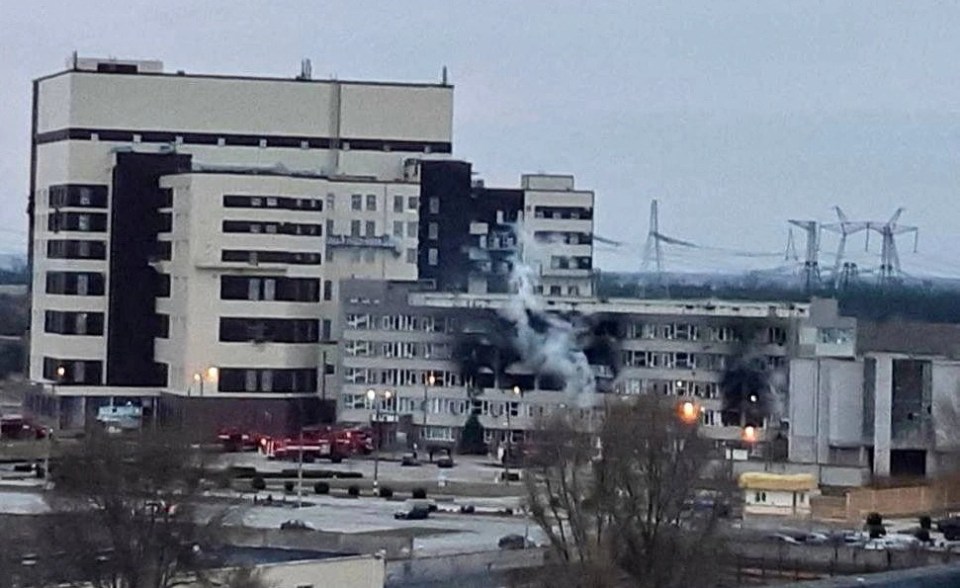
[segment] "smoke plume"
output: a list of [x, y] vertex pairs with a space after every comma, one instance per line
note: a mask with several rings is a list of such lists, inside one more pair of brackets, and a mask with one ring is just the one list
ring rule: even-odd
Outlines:
[[516, 332], [516, 347], [523, 363], [538, 373], [558, 375], [563, 378], [566, 392], [575, 398], [580, 406], [590, 406], [595, 390], [595, 381], [593, 371], [585, 354], [578, 341], [581, 329], [568, 320], [544, 311], [541, 299], [535, 291], [540, 279], [536, 267], [532, 265], [531, 260], [543, 258], [537, 250], [538, 245], [522, 225], [518, 224], [513, 228], [520, 248], [512, 258], [511, 285], [515, 293], [501, 314], [514, 325]]

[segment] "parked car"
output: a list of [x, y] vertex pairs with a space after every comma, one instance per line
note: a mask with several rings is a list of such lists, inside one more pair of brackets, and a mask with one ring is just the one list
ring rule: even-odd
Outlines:
[[956, 516], [951, 516], [937, 521], [937, 529], [944, 534], [944, 538], [948, 541], [960, 540], [960, 517]]
[[398, 520], [421, 520], [429, 518], [430, 511], [429, 507], [425, 505], [414, 505], [409, 508], [399, 511], [394, 514], [394, 518]]
[[819, 545], [828, 543], [831, 539], [829, 536], [823, 533], [815, 532], [810, 532], [803, 536], [801, 540], [804, 544], [811, 545]]
[[421, 464], [415, 455], [411, 454], [406, 454], [401, 459], [401, 466], [409, 467], [410, 466], [420, 466]]
[[537, 546], [533, 542], [521, 535], [517, 534], [509, 534], [500, 538], [498, 542], [498, 547], [503, 550], [518, 550], [530, 548]]
[[305, 521], [297, 519], [293, 519], [283, 522], [280, 526], [280, 530], [316, 530], [313, 525]]
[[437, 468], [451, 468], [455, 465], [452, 457], [447, 456], [439, 458], [436, 462]]
[[783, 533], [774, 533], [767, 536], [768, 540], [778, 543], [790, 545], [799, 545], [802, 543], [800, 541], [790, 535]]

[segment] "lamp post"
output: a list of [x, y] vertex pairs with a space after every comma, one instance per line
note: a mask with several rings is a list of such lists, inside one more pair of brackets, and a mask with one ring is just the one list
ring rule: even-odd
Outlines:
[[375, 411], [376, 433], [377, 441], [375, 449], [374, 464], [374, 474], [373, 485], [374, 489], [378, 489], [379, 460], [382, 441], [381, 410], [383, 400], [389, 401], [392, 396], [392, 392], [387, 390], [379, 394], [373, 389], [368, 389], [366, 393], [367, 398], [374, 406]]
[[425, 383], [422, 404], [422, 422], [421, 439], [425, 439], [425, 433], [427, 425], [428, 399], [428, 388], [434, 386], [436, 382], [436, 378], [431, 372]]

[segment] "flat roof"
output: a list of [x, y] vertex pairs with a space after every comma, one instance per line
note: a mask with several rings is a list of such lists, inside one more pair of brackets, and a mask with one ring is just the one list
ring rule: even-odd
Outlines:
[[220, 548], [211, 554], [216, 557], [217, 564], [230, 567], [239, 567], [285, 563], [300, 561], [312, 561], [356, 556], [356, 553], [331, 552], [302, 549], [292, 549], [276, 547], [255, 547], [228, 545]]

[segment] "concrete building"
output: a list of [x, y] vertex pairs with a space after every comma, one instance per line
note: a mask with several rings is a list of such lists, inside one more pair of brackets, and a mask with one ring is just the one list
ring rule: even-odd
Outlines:
[[328, 343], [338, 316], [338, 283], [344, 276], [413, 280], [417, 274], [420, 187], [412, 172], [420, 159], [446, 158], [452, 149], [452, 87], [448, 85], [311, 80], [307, 69], [295, 78], [261, 78], [164, 72], [161, 62], [73, 59], [66, 70], [34, 81], [30, 201], [32, 312], [29, 376], [58, 397], [61, 425], [77, 426], [100, 405], [120, 401], [146, 404], [146, 412], [156, 414], [156, 399], [163, 395], [181, 415], [185, 399], [201, 395], [224, 400], [212, 412], [224, 417], [224, 409], [267, 421], [259, 426], [281, 426], [306, 403], [317, 403], [336, 347]]
[[520, 188], [507, 189], [486, 187], [483, 182], [472, 178], [471, 164], [461, 161], [423, 161], [420, 167], [421, 188], [420, 279], [433, 281], [439, 291], [483, 294], [511, 292], [510, 276], [514, 261], [521, 258], [537, 275], [542, 293], [553, 296], [588, 297], [593, 296], [593, 220], [594, 192], [576, 189], [573, 175], [522, 175]]
[[811, 510], [810, 499], [820, 494], [816, 478], [810, 474], [797, 474], [789, 475], [758, 472], [748, 472], [740, 475], [738, 481], [743, 493], [745, 514], [789, 516], [809, 516]]
[[956, 470], [960, 453], [960, 437], [957, 433], [960, 413], [960, 326], [896, 321], [878, 323], [848, 320], [849, 324], [839, 331], [821, 331], [817, 344], [831, 347], [791, 360], [789, 458], [792, 463], [817, 465], [821, 484], [851, 486], [863, 484], [872, 477], [923, 477]]
[[[477, 412], [490, 442], [521, 438], [536, 425], [537, 420], [559, 405], [579, 406], [587, 416], [618, 397], [647, 393], [673, 395], [696, 403], [709, 437], [739, 444], [746, 426], [753, 426], [759, 443], [776, 438], [787, 387], [786, 366], [810, 313], [809, 304], [703, 301], [619, 300], [544, 298], [539, 309], [531, 309], [531, 323], [549, 315], [568, 322], [577, 336], [572, 345], [587, 358], [597, 394], [581, 395], [568, 393], [566, 378], [551, 365], [518, 355], [514, 337], [516, 330], [503, 313], [516, 299], [508, 294], [463, 294], [436, 292], [424, 284], [354, 280], [343, 284], [341, 351], [339, 420], [363, 423], [379, 418], [407, 437], [437, 444], [454, 444], [470, 411]], [[725, 377], [736, 379], [730, 386], [739, 390], [738, 379], [754, 387], [747, 393], [721, 398], [720, 386]], [[376, 394], [373, 401], [366, 395], [370, 389]]]

